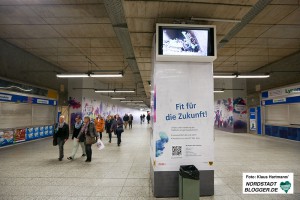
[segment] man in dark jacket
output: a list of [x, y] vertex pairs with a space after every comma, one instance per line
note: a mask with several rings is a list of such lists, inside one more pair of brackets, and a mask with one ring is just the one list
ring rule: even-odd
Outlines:
[[66, 122], [65, 124], [65, 118], [62, 114], [59, 118], [59, 122], [57, 123], [55, 127], [55, 131], [54, 138], [57, 139], [57, 143], [59, 147], [59, 156], [58, 160], [61, 162], [64, 156], [64, 145], [67, 140], [68, 140], [69, 136], [69, 126]]
[[125, 129], [127, 129], [127, 125], [128, 125], [129, 118], [128, 114], [125, 114], [123, 118], [123, 122], [124, 122]]

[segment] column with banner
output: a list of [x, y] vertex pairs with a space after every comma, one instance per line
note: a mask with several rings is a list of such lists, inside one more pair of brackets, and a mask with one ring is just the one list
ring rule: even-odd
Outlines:
[[[155, 54], [158, 49], [156, 44], [153, 54], [153, 70], [151, 103], [153, 119], [153, 131], [151, 135], [151, 175], [154, 197], [174, 197], [178, 196], [178, 172], [181, 165], [195, 165], [200, 173], [200, 196], [214, 195], [214, 129], [213, 125], [214, 117], [213, 74], [213, 66], [212, 62], [202, 62], [193, 58], [183, 56], [182, 60], [178, 59], [180, 55], [172, 61], [172, 57], [168, 57], [161, 59]], [[180, 39], [180, 34], [198, 39], [196, 34], [201, 35], [196, 27], [184, 27], [180, 25], [170, 32], [162, 31], [163, 37], [169, 37], [169, 42], [162, 47], [164, 51], [173, 52], [177, 54], [180, 50], [183, 55], [197, 56], [198, 54], [194, 55], [189, 51], [185, 51], [182, 49], [175, 49], [181, 44]], [[155, 43], [159, 43], [159, 38], [158, 36]], [[167, 31], [172, 28], [166, 26]], [[173, 40], [172, 36], [178, 38]], [[165, 45], [175, 45], [172, 47]], [[193, 59], [193, 63], [188, 61]], [[163, 38], [163, 42], [167, 41]], [[186, 28], [186, 31], [182, 29]]]

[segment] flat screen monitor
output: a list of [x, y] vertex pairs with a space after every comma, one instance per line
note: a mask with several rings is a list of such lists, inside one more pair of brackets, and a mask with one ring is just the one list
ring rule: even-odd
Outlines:
[[156, 58], [157, 61], [180, 61], [203, 62], [212, 62], [216, 57], [215, 34], [215, 26], [184, 25], [172, 24], [157, 24], [156, 40], [157, 46], [156, 53], [157, 51]]

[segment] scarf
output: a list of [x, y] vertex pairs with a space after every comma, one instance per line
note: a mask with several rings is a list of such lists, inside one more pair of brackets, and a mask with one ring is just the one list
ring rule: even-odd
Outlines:
[[87, 134], [89, 123], [88, 123], [84, 124], [84, 125], [81, 130], [82, 133], [85, 133], [85, 136]]
[[76, 121], [75, 126], [75, 128], [78, 129], [82, 126], [83, 121], [81, 120], [78, 124]]
[[56, 131], [58, 131], [60, 127], [61, 129], [63, 127], [65, 123], [64, 122], [62, 123], [58, 123], [58, 125]]

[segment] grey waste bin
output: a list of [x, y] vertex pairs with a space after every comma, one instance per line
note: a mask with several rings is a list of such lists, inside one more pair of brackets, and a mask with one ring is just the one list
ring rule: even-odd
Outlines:
[[182, 165], [184, 166], [180, 166], [179, 177], [179, 200], [199, 200], [200, 192], [200, 187], [199, 172], [197, 168], [193, 165]]

